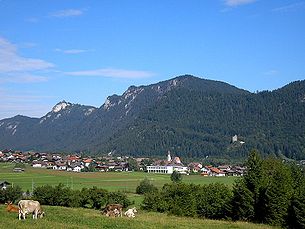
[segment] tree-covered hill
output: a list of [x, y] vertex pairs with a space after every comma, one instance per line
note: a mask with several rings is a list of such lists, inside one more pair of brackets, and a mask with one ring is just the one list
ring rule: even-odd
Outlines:
[[[252, 148], [256, 148], [265, 154], [275, 154], [279, 156], [284, 155], [290, 158], [305, 158], [305, 116], [305, 81], [300, 81], [292, 83], [281, 89], [271, 92], [261, 92], [256, 94], [248, 93], [226, 93], [219, 91], [194, 90], [193, 88], [180, 88], [169, 93], [151, 108], [143, 112], [129, 127], [115, 135], [107, 144], [108, 150], [113, 149], [125, 153], [150, 155], [161, 154], [169, 150], [181, 156], [190, 157], [201, 157], [209, 155], [223, 157], [244, 157]], [[236, 134], [239, 140], [232, 144], [231, 139]]]
[[[298, 159], [305, 159], [305, 81], [293, 82], [278, 90], [253, 93], [240, 89], [226, 83], [198, 78], [193, 76], [185, 75], [151, 85], [137, 87], [133, 85], [121, 95], [109, 96], [104, 104], [99, 108], [68, 103], [64, 101], [56, 105], [53, 110], [40, 119], [34, 119], [18, 116], [0, 121], [0, 148], [11, 148], [24, 150], [55, 151], [89, 151], [96, 154], [107, 153], [111, 151], [121, 154], [139, 156], [155, 156], [162, 155], [170, 149], [176, 155], [187, 157], [198, 157], [213, 156], [229, 158], [236, 158], [245, 157], [251, 149], [256, 148], [264, 154], [271, 154]], [[237, 134], [237, 141], [232, 142], [232, 137]]]

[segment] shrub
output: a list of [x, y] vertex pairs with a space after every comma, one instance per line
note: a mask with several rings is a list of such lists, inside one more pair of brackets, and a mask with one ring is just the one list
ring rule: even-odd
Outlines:
[[179, 172], [175, 171], [173, 171], [173, 173], [171, 175], [171, 181], [177, 183], [182, 181], [182, 176]]
[[145, 179], [140, 182], [139, 186], [137, 186], [136, 191], [137, 194], [143, 194], [151, 192], [153, 192], [157, 191], [157, 187], [156, 187], [152, 184], [151, 183], [146, 177]]
[[16, 201], [21, 199], [22, 197], [22, 190], [20, 186], [16, 185], [15, 186], [11, 186], [7, 187], [8, 188], [4, 190], [0, 190], [0, 202], [4, 203], [8, 201], [16, 202]]

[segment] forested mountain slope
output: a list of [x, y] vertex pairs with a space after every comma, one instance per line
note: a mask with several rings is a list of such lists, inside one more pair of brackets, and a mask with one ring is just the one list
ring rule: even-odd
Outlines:
[[[256, 148], [265, 154], [285, 155], [290, 158], [305, 159], [305, 81], [294, 82], [280, 89], [270, 92], [251, 93], [222, 82], [203, 79], [186, 75], [151, 85], [138, 87], [132, 86], [121, 96], [117, 95], [109, 96], [104, 104], [99, 108], [68, 103], [64, 101], [57, 104], [50, 112], [40, 119], [36, 119], [20, 116], [0, 121], [0, 148], [11, 148], [24, 150], [55, 151], [89, 151], [96, 154], [113, 151], [122, 154], [141, 156], [150, 156], [163, 155], [167, 150], [171, 150], [174, 154], [186, 157], [202, 157], [207, 156], [232, 157], [238, 158], [247, 155], [250, 149]], [[232, 143], [232, 136], [238, 136], [238, 141]]]

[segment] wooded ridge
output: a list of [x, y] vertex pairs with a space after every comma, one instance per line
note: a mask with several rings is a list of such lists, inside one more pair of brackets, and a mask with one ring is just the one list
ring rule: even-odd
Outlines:
[[181, 157], [199, 158], [209, 156], [231, 158], [245, 158], [251, 149], [256, 148], [265, 155], [269, 154], [296, 159], [305, 159], [305, 80], [293, 82], [277, 90], [252, 93], [222, 82], [203, 79], [188, 75], [184, 75], [169, 80], [146, 86], [131, 86], [121, 95], [113, 95], [108, 97], [103, 105], [99, 108], [70, 103], [63, 101], [54, 106], [53, 110], [40, 118], [31, 118], [20, 115], [0, 121], [0, 148], [7, 148], [23, 150], [52, 151], [57, 152], [84, 151], [96, 154], [113, 152], [118, 154], [138, 156], [155, 156], [162, 155], [169, 150], [174, 154]]

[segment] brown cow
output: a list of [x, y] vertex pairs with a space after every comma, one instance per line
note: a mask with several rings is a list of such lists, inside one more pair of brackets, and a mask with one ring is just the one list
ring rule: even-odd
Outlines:
[[13, 205], [11, 201], [9, 201], [6, 203], [4, 204], [8, 206], [6, 206], [6, 211], [9, 212], [19, 212], [19, 208]]
[[123, 205], [119, 204], [109, 204], [103, 209], [102, 214], [105, 214], [107, 216], [112, 216], [116, 217], [117, 216], [121, 216], [122, 218]]

